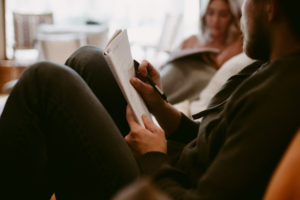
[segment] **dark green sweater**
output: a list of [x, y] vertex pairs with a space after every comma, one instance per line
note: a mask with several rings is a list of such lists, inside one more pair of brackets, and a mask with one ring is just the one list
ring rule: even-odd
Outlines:
[[263, 63], [257, 62], [248, 66], [236, 75], [230, 78], [224, 86], [212, 100], [209, 112], [205, 116], [200, 126], [184, 116], [177, 131], [170, 136], [168, 140], [186, 144], [176, 160], [169, 164], [168, 156], [160, 153], [149, 153], [140, 158], [139, 162], [144, 173], [156, 172], [152, 181], [160, 188], [174, 199], [197, 199], [201, 200], [224, 199], [261, 199], [272, 173], [294, 134], [300, 125], [300, 50], [271, 63]]

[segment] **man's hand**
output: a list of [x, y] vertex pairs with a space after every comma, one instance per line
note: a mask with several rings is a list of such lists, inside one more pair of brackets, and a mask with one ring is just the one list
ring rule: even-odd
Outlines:
[[130, 132], [129, 133], [125, 138], [126, 141], [129, 145], [132, 151], [136, 157], [143, 155], [149, 152], [159, 152], [166, 153], [167, 151], [167, 145], [165, 136], [165, 132], [160, 128], [155, 125], [147, 116], [143, 115], [142, 118], [146, 129], [141, 126], [141, 125], [137, 123], [131, 109], [128, 105], [127, 107], [126, 118], [128, 122], [130, 128]]
[[130, 81], [133, 86], [138, 92], [142, 97], [146, 104], [150, 112], [154, 114], [155, 115], [159, 114], [163, 109], [164, 108], [166, 103], [155, 90], [147, 81], [147, 77], [150, 77], [157, 86], [161, 88], [160, 75], [158, 71], [147, 61], [143, 61], [139, 67], [137, 72], [140, 79], [136, 77], [131, 79]]
[[160, 75], [159, 73], [151, 63], [144, 59], [138, 68], [138, 72], [137, 73], [141, 76], [145, 78], [147, 78], [148, 75], [158, 87], [162, 88], [161, 84]]
[[[147, 61], [143, 61], [139, 67], [137, 71], [137, 76], [140, 78], [134, 77], [136, 78], [131, 78], [130, 82], [142, 97], [146, 104], [149, 110], [155, 117], [161, 126], [167, 134], [174, 132], [178, 127], [181, 120], [181, 113], [175, 109], [169, 104], [160, 97], [160, 96], [155, 90], [147, 81], [147, 77], [149, 76], [157, 86], [161, 88], [160, 75], [158, 71]], [[152, 125], [145, 125], [152, 128]], [[145, 119], [147, 123], [147, 119]]]

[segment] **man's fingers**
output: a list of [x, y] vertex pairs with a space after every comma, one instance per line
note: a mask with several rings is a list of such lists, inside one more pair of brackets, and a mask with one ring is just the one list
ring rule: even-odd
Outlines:
[[135, 117], [129, 105], [127, 105], [126, 110], [126, 118], [129, 125], [130, 129], [134, 129], [135, 128], [139, 125], [135, 118]]
[[141, 74], [145, 79], [148, 75], [148, 73], [147, 68], [150, 63], [148, 62], [149, 61], [143, 60], [138, 69], [139, 74]]
[[149, 75], [151, 76], [149, 77], [156, 76], [159, 74], [155, 67], [148, 61], [147, 60], [143, 60], [138, 69], [139, 69], [139, 73], [144, 77], [146, 77]]
[[[136, 120], [130, 107], [131, 106], [127, 106], [126, 111], [126, 117], [131, 130], [133, 131], [133, 133], [138, 129], [140, 128], [140, 125]], [[152, 132], [155, 132], [160, 131], [160, 128], [155, 125], [146, 115], [142, 115], [142, 119], [146, 129], [147, 129]], [[125, 138], [128, 136], [129, 137], [131, 136], [129, 135], [128, 134]], [[129, 139], [128, 137], [127, 139]]]
[[148, 62], [147, 69], [147, 71], [150, 77], [155, 77], [159, 75], [159, 73], [156, 69], [152, 64]]
[[146, 83], [143, 82], [139, 79], [134, 77], [130, 79], [130, 82], [137, 91], [141, 94], [143, 94], [143, 92], [149, 90], [147, 89], [151, 89], [151, 86]]
[[160, 128], [155, 125], [152, 120], [149, 119], [146, 115], [142, 115], [142, 119], [146, 129], [147, 129], [153, 133], [153, 132], [157, 132], [160, 131]]

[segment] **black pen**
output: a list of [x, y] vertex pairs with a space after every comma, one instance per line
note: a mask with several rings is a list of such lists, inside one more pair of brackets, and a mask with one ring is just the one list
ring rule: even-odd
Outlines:
[[[161, 98], [167, 102], [168, 102], [167, 99], [167, 98], [163, 91], [155, 84], [149, 75], [147, 76], [147, 80], [154, 89], [160, 96]], [[134, 66], [136, 74], [136, 75], [139, 79], [143, 80], [144, 78], [138, 75], [140, 74], [136, 73], [138, 72], [139, 63], [135, 60], [134, 61]]]
[[148, 74], [147, 79], [150, 84], [160, 96], [161, 98], [167, 102], [168, 102], [167, 98], [163, 91], [155, 84], [149, 75]]

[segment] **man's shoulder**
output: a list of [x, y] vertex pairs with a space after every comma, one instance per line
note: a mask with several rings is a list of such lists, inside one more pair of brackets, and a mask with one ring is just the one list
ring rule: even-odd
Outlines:
[[300, 50], [299, 53], [293, 54], [286, 57], [273, 62], [263, 62], [259, 61], [252, 64], [243, 69], [239, 74], [244, 74], [249, 73], [251, 74], [238, 88], [234, 93], [233, 96], [234, 101], [238, 101], [241, 100], [249, 102], [249, 98], [256, 103], [260, 102], [264, 102], [269, 100], [272, 102], [294, 99], [299, 99], [300, 101], [300, 96], [297, 92], [299, 88], [300, 82]]
[[286, 85], [292, 85], [299, 86], [300, 84], [300, 51], [297, 51], [287, 56], [277, 60], [269, 64], [266, 68], [269, 68], [265, 70], [266, 76], [267, 76], [271, 77], [268, 79], [273, 79], [273, 81], [279, 82], [281, 82], [277, 84]]
[[[282, 71], [293, 72], [300, 71], [300, 50], [299, 50], [290, 54], [275, 61], [271, 63], [270, 64], [271, 67], [275, 69], [274, 70], [278, 71]], [[299, 73], [297, 73], [293, 75], [300, 75]]]

